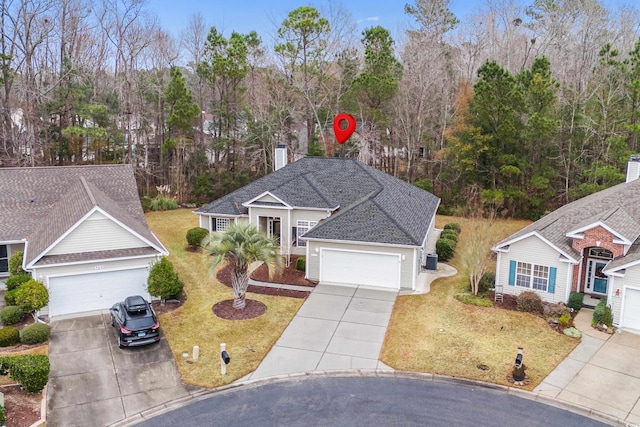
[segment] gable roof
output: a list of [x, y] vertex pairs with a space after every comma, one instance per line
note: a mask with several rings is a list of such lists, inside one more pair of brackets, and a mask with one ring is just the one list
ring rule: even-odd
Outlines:
[[195, 211], [203, 214], [246, 215], [249, 209], [242, 204], [268, 191], [292, 207], [323, 209], [337, 212], [325, 219], [304, 235], [305, 238], [339, 240], [418, 246], [422, 244], [439, 203], [439, 198], [430, 193], [368, 166], [354, 159], [342, 158], [305, 157], [266, 176]]
[[42, 167], [30, 168], [0, 168], [0, 214], [2, 218], [0, 222], [0, 241], [11, 241], [28, 239], [27, 251], [24, 263], [29, 264], [53, 243], [66, 233], [70, 228], [97, 207], [148, 242], [150, 246], [161, 252], [167, 251], [149, 229], [138, 196], [133, 170], [130, 165], [105, 165], [97, 166]]
[[[594, 226], [603, 225], [631, 242], [635, 242], [640, 234], [640, 204], [637, 199], [640, 192], [640, 179], [626, 183], [622, 183], [582, 198], [561, 207], [512, 235], [495, 245], [494, 249], [505, 247], [527, 234], [536, 233], [543, 237], [561, 251], [572, 256], [576, 260], [580, 258], [580, 253], [572, 247], [572, 237], [567, 236], [567, 233], [590, 229]], [[625, 258], [627, 263], [632, 257], [640, 256], [639, 245], [632, 245]]]

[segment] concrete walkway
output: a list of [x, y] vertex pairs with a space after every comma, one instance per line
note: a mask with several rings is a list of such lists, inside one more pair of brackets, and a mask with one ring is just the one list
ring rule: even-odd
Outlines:
[[597, 331], [590, 326], [593, 310], [582, 308], [573, 322], [583, 334], [581, 342], [534, 391], [539, 395], [557, 400], [558, 402], [583, 407], [588, 412], [606, 416], [628, 425], [640, 424], [640, 366], [637, 362], [640, 358], [640, 336], [629, 332], [616, 333], [612, 335]]

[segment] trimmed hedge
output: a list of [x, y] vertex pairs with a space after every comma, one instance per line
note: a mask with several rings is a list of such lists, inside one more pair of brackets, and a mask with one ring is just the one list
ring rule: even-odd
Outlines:
[[454, 230], [448, 229], [447, 230], [443, 230], [440, 235], [440, 238], [443, 238], [453, 240], [457, 242], [458, 240], [458, 235]]
[[8, 306], [13, 306], [17, 305], [16, 300], [16, 294], [18, 290], [18, 289], [8, 291], [5, 295], [5, 301]]
[[148, 279], [148, 290], [151, 295], [159, 297], [163, 300], [179, 297], [183, 290], [184, 284], [179, 278], [177, 273], [175, 272], [172, 264], [166, 257], [162, 257], [160, 261], [152, 266]]
[[447, 261], [454, 257], [455, 250], [456, 246], [456, 242], [452, 240], [440, 238], [436, 243], [436, 252], [440, 261]]
[[16, 289], [23, 284], [27, 282], [32, 278], [29, 274], [17, 274], [11, 276], [5, 281], [7, 288], [8, 292]]
[[50, 366], [48, 355], [34, 354], [36, 355], [24, 355], [0, 357], [0, 364], [4, 368], [8, 370], [11, 378], [18, 382], [23, 389], [32, 393], [36, 393], [43, 390], [48, 381]]
[[582, 307], [583, 304], [584, 294], [579, 292], [573, 291], [570, 294], [567, 305], [567, 307], [571, 308], [575, 311], [579, 311]]
[[536, 293], [532, 291], [526, 291], [519, 294], [516, 299], [517, 303], [517, 310], [519, 311], [532, 313], [539, 314], [543, 312], [542, 300], [540, 296]]
[[443, 227], [443, 231], [446, 230], [453, 230], [456, 234], [460, 234], [461, 228], [459, 224], [457, 223], [448, 223]]
[[20, 307], [16, 306], [7, 306], [0, 311], [0, 319], [5, 326], [13, 325], [19, 323], [23, 319], [24, 315], [24, 311]]
[[21, 342], [25, 344], [37, 344], [45, 342], [49, 340], [50, 334], [50, 326], [46, 324], [38, 323], [34, 323], [27, 326], [22, 329], [21, 338]]
[[3, 406], [0, 406], [0, 425], [5, 426], [6, 424], [6, 419], [5, 410]]
[[15, 299], [16, 305], [20, 306], [25, 312], [34, 312], [46, 306], [49, 301], [49, 295], [47, 290], [43, 283], [32, 279], [31, 279], [19, 287], [16, 291]]
[[202, 241], [209, 235], [209, 231], [207, 229], [200, 227], [195, 227], [188, 230], [186, 235], [186, 239], [189, 246], [194, 247], [202, 247]]
[[304, 272], [306, 269], [306, 258], [301, 256], [302, 257], [297, 258], [295, 267], [297, 271], [298, 270]]
[[18, 329], [12, 326], [6, 326], [0, 330], [0, 347], [5, 347], [12, 346], [16, 344], [20, 341], [20, 334]]

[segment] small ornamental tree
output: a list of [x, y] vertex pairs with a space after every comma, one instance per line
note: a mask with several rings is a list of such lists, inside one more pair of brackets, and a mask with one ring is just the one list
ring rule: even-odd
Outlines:
[[148, 290], [151, 295], [159, 297], [163, 300], [171, 298], [179, 297], [183, 289], [184, 285], [174, 270], [171, 262], [166, 257], [162, 257], [162, 259], [153, 266], [148, 277]]
[[22, 269], [23, 257], [23, 251], [17, 251], [10, 257], [9, 262], [9, 272], [10, 276], [17, 275], [24, 275], [29, 274]]
[[31, 312], [35, 320], [36, 316], [36, 311], [39, 310], [47, 305], [49, 301], [49, 295], [45, 285], [41, 282], [32, 279], [22, 285], [16, 290], [15, 303], [25, 312]]

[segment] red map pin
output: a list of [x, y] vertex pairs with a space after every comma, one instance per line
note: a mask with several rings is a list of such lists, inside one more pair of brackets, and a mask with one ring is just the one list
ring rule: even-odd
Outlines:
[[[350, 115], [345, 113], [341, 113], [336, 116], [333, 122], [333, 127], [336, 138], [339, 144], [344, 144], [352, 135], [356, 129], [356, 121], [354, 117]], [[342, 129], [342, 124], [346, 120], [347, 124], [346, 128]]]

